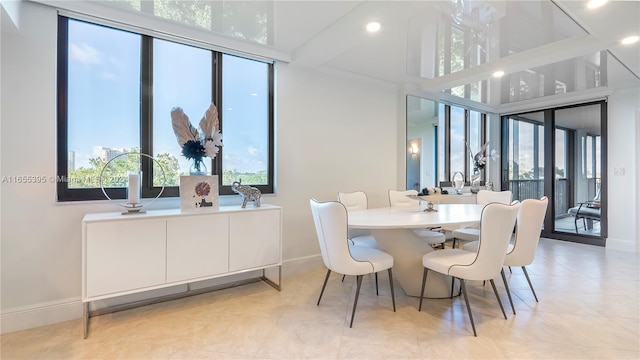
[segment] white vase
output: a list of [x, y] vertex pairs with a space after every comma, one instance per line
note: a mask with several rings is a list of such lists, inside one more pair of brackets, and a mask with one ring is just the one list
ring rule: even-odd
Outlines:
[[475, 194], [479, 192], [480, 188], [480, 170], [476, 168], [474, 168], [471, 176], [470, 187], [471, 192]]

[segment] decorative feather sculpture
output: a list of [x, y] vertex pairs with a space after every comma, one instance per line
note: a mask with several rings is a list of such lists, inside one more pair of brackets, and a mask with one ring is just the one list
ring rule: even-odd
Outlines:
[[218, 146], [222, 146], [222, 136], [219, 130], [219, 120], [216, 106], [212, 103], [209, 108], [205, 113], [199, 124], [202, 133], [199, 133], [197, 129], [191, 125], [189, 118], [180, 107], [174, 107], [171, 111], [172, 126], [177, 139], [178, 143], [182, 148], [182, 153], [187, 159], [198, 160], [202, 160], [202, 158], [207, 156], [213, 159], [217, 154], [219, 150]]
[[199, 135], [197, 129], [192, 126], [187, 115], [183, 111], [183, 109], [179, 107], [174, 107], [171, 111], [172, 124], [174, 132], [177, 138], [178, 142], [181, 146], [185, 143], [190, 140], [199, 140]]
[[474, 155], [473, 154], [471, 149], [468, 143], [465, 142], [466, 145], [470, 156], [473, 161], [475, 170], [476, 169], [482, 169], [485, 167], [487, 159], [485, 152], [489, 142], [486, 142], [481, 148], [479, 152]]
[[218, 146], [222, 146], [222, 136], [219, 130], [219, 123], [218, 114], [216, 106], [212, 103], [200, 121], [199, 125], [203, 134], [205, 152], [210, 158], [215, 158], [219, 150]]

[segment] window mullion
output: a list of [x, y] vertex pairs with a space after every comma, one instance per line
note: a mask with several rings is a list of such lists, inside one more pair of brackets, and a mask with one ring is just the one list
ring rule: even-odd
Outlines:
[[[140, 113], [140, 152], [148, 155], [153, 156], [153, 38], [142, 34], [141, 40], [140, 87], [140, 96], [141, 100]], [[141, 168], [143, 173], [142, 182], [142, 194], [143, 198], [156, 197], [160, 189], [153, 187], [154, 176], [153, 167], [153, 161], [146, 157], [141, 157]]]

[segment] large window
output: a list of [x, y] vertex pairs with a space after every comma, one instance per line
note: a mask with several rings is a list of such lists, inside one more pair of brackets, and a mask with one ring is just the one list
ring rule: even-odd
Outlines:
[[[443, 116], [439, 120], [439, 127], [443, 129], [439, 134], [438, 144], [442, 144], [439, 150], [441, 157], [439, 163], [443, 164], [438, 171], [440, 181], [442, 186], [448, 186], [452, 175], [456, 172], [462, 172], [468, 182], [472, 173], [473, 163], [471, 156], [479, 152], [482, 147], [486, 142], [486, 114], [472, 110], [450, 105], [441, 105]], [[490, 156], [490, 149], [486, 149], [484, 154]], [[484, 172], [482, 172], [481, 179], [485, 177]]]
[[[188, 174], [190, 163], [182, 154], [171, 124], [171, 108], [181, 107], [195, 128], [211, 103], [216, 104], [224, 143], [215, 159], [205, 163], [210, 173], [219, 175], [220, 194], [232, 194], [230, 183], [241, 179], [242, 183], [260, 188], [263, 193], [273, 193], [273, 64], [221, 53], [210, 49], [99, 25], [60, 16], [58, 40], [58, 201], [104, 199], [100, 184], [100, 175], [105, 164], [116, 158], [110, 165], [140, 167], [143, 171], [143, 198], [156, 196], [161, 185], [165, 185], [164, 196], [178, 196], [179, 176]], [[102, 179], [112, 198], [125, 198], [125, 190], [120, 182]], [[151, 155], [158, 161], [154, 162], [143, 156], [140, 164], [126, 164], [132, 160], [118, 155], [128, 152], [140, 152]], [[166, 176], [162, 177], [158, 165], [162, 165]]]

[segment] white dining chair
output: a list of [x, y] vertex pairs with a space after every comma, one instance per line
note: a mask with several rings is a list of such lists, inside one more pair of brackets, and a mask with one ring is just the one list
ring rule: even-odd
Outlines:
[[[497, 192], [486, 190], [481, 190], [477, 193], [476, 202], [477, 204], [484, 205], [491, 203], [495, 203], [510, 204], [512, 200], [512, 191], [503, 191]], [[477, 225], [458, 229], [452, 231], [452, 248], [455, 248], [457, 240], [472, 241], [477, 241], [479, 238], [479, 230]]]
[[432, 270], [453, 277], [452, 281], [459, 280], [475, 337], [477, 335], [465, 283], [466, 280], [490, 280], [492, 287], [505, 319], [506, 315], [499, 296], [493, 279], [500, 273], [506, 254], [507, 247], [512, 234], [518, 212], [519, 204], [507, 205], [496, 203], [490, 203], [484, 207], [481, 214], [479, 247], [477, 252], [471, 252], [461, 249], [446, 249], [425, 254], [421, 260], [424, 267], [420, 302], [418, 311], [421, 311], [428, 271]]
[[[344, 205], [348, 212], [351, 211], [364, 210], [368, 208], [368, 200], [365, 192], [358, 191], [348, 193], [344, 192], [338, 192], [338, 201]], [[351, 246], [362, 246], [372, 248], [378, 248], [378, 245], [374, 237], [370, 234], [368, 230], [362, 229], [356, 229], [348, 228], [348, 236]], [[378, 273], [375, 274], [376, 295], [379, 295], [378, 280]], [[346, 276], [343, 274], [343, 282]]]
[[[533, 287], [525, 266], [531, 264], [535, 257], [546, 212], [548, 205], [548, 198], [544, 196], [540, 199], [526, 199], [521, 202], [516, 222], [516, 230], [514, 242], [508, 246], [504, 262], [504, 266], [520, 266], [524, 273], [536, 301], [538, 302], [537, 296]], [[510, 301], [513, 313], [515, 314], [515, 309], [506, 277], [503, 268], [501, 273]], [[477, 252], [479, 241], [473, 241], [462, 246], [462, 249], [469, 251]]]
[[[418, 192], [415, 190], [397, 191], [399, 190], [389, 190], [389, 202], [391, 208], [403, 208], [412, 209], [410, 208], [420, 209], [420, 201], [407, 197], [407, 195], [417, 196]], [[431, 246], [440, 246], [444, 249], [444, 244], [446, 240], [446, 236], [440, 232], [427, 229], [414, 229], [413, 232]]]
[[[359, 191], [353, 192], [338, 192], [338, 201], [344, 205], [348, 213], [349, 211], [366, 210], [368, 207], [368, 201], [366, 193]], [[373, 248], [378, 248], [378, 245], [375, 239], [367, 230], [361, 229], [354, 229], [348, 228], [348, 236], [352, 245], [357, 246], [363, 246]]]
[[337, 201], [321, 202], [311, 199], [310, 204], [324, 264], [327, 268], [327, 272], [317, 304], [319, 305], [330, 275], [332, 271], [347, 275], [356, 276], [357, 285], [350, 325], [352, 327], [359, 296], [363, 275], [375, 273], [384, 270], [388, 270], [393, 309], [394, 313], [396, 311], [392, 272], [393, 262], [392, 256], [380, 250], [366, 247], [349, 246], [347, 235], [347, 211], [344, 205]]

